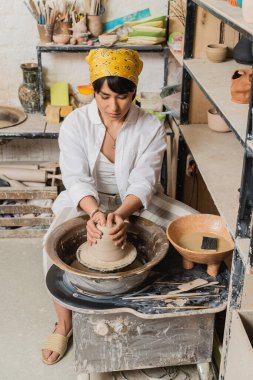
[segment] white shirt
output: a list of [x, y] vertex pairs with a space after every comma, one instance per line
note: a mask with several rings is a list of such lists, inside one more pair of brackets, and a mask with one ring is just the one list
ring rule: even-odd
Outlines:
[[[142, 109], [132, 104], [125, 121], [118, 135], [115, 153], [115, 172], [116, 182], [121, 200], [123, 201], [127, 195], [133, 194], [140, 199], [145, 209], [148, 205], [159, 181], [163, 155], [166, 148], [166, 139], [165, 130], [159, 120]], [[95, 98], [90, 104], [75, 110], [67, 116], [61, 126], [59, 136], [60, 158], [60, 166], [64, 185], [66, 189], [57, 198], [52, 209], [56, 215], [64, 207], [72, 206], [77, 208], [81, 199], [86, 196], [93, 196], [99, 204], [95, 166], [105, 135], [106, 130], [99, 115], [97, 104]]]
[[118, 188], [116, 183], [115, 172], [115, 165], [101, 152], [100, 151], [96, 162], [96, 172], [97, 188], [98, 192], [106, 193], [111, 194], [118, 194]]

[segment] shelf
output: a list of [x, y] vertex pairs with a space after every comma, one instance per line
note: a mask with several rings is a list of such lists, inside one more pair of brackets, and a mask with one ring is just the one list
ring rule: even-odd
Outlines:
[[249, 259], [249, 255], [248, 254], [250, 250], [250, 239], [248, 238], [237, 238], [236, 241], [236, 246], [239, 252], [239, 253], [244, 265], [246, 266]]
[[220, 63], [214, 63], [207, 60], [199, 59], [189, 59], [184, 61], [184, 66], [193, 79], [195, 80], [208, 98], [220, 112], [241, 143], [243, 145], [246, 138], [247, 121], [249, 106], [248, 104], [238, 104], [231, 101], [230, 87], [231, 85], [231, 78], [235, 70], [248, 68], [249, 66], [236, 63], [234, 60], [230, 60]]
[[194, 0], [192, 1], [202, 8], [206, 10], [213, 15], [232, 27], [233, 28], [238, 31], [246, 37], [253, 41], [253, 24], [246, 23], [243, 19], [242, 14], [242, 10], [238, 7], [234, 7], [229, 4], [228, 1], [222, 0]]
[[236, 225], [239, 203], [239, 191], [241, 176], [241, 171], [243, 160], [243, 148], [232, 133], [220, 133], [211, 131], [206, 124], [196, 124], [192, 125], [181, 125], [180, 130], [198, 166], [200, 172], [204, 180], [218, 210], [220, 214], [224, 219], [233, 237], [235, 236]]
[[[73, 45], [67, 44], [63, 45], [51, 43], [45, 44], [40, 44], [42, 43], [38, 44], [36, 48], [38, 52], [57, 52], [66, 52], [70, 53], [87, 52], [93, 49], [102, 48], [106, 48], [106, 46], [96, 45], [92, 46], [82, 45]], [[118, 49], [122, 48], [127, 49], [131, 49], [136, 50], [140, 52], [163, 52], [164, 50], [168, 50], [168, 47], [161, 45], [148, 45], [146, 46], [142, 45], [143, 46], [137, 45], [127, 45], [121, 44], [123, 45], [116, 45], [110, 46], [110, 49]]]
[[173, 49], [169, 48], [169, 50], [171, 54], [175, 59], [182, 67], [183, 64], [183, 54], [178, 52], [175, 52]]
[[44, 116], [38, 113], [34, 114], [28, 114], [28, 118], [22, 123], [18, 125], [12, 127], [4, 128], [0, 129], [0, 139], [16, 139], [14, 138], [32, 139], [36, 138], [57, 139], [58, 137], [59, 129], [60, 125], [56, 124], [48, 124], [45, 120]]

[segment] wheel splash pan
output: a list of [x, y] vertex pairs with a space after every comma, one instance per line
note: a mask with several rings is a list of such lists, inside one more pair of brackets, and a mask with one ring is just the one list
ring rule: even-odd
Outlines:
[[144, 218], [133, 216], [129, 218], [127, 238], [137, 249], [137, 259], [133, 264], [119, 271], [107, 273], [93, 270], [80, 265], [75, 267], [71, 266], [76, 262], [76, 252], [79, 246], [86, 241], [86, 226], [89, 216], [81, 216], [67, 221], [60, 225], [48, 236], [45, 247], [48, 255], [55, 265], [64, 271], [69, 281], [75, 286], [81, 290], [96, 294], [112, 295], [125, 293], [139, 285], [146, 279], [151, 269], [161, 261], [165, 256], [168, 250], [169, 244], [166, 238], [165, 232], [156, 224]]

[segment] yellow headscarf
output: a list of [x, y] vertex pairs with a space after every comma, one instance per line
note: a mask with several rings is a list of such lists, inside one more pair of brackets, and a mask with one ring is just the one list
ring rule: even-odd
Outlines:
[[140, 60], [138, 52], [133, 50], [127, 49], [116, 49], [98, 48], [90, 51], [86, 59], [87, 62], [90, 66], [90, 77], [91, 83], [100, 78], [107, 76], [119, 76], [127, 79], [131, 81], [137, 85], [138, 81], [138, 77], [142, 70], [143, 62]]

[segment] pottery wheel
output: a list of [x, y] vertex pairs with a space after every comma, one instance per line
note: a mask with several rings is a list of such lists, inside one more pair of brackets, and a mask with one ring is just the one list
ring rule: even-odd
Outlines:
[[80, 246], [77, 251], [76, 255], [79, 262], [85, 266], [92, 269], [102, 271], [111, 271], [125, 267], [131, 264], [135, 259], [137, 255], [137, 251], [135, 247], [130, 243], [126, 243], [125, 247], [123, 251], [125, 256], [116, 261], [104, 261], [98, 258], [93, 255], [87, 242], [86, 242]]

